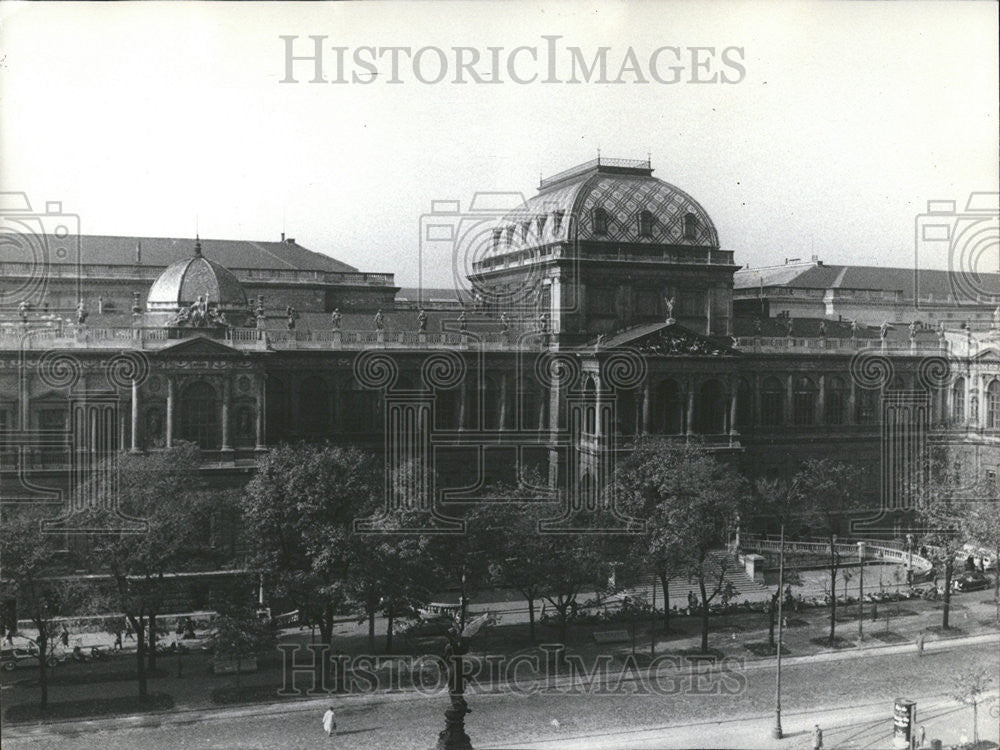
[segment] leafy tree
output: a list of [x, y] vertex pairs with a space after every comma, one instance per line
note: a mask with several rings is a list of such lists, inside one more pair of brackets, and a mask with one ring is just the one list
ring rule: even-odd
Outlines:
[[357, 545], [352, 544], [354, 519], [365, 517], [365, 511], [382, 492], [382, 484], [377, 462], [368, 454], [356, 448], [327, 445], [296, 444], [274, 447], [260, 458], [254, 474], [244, 491], [242, 501], [244, 525], [252, 554], [250, 563], [262, 572], [279, 595], [287, 596], [310, 621], [318, 625], [323, 644], [332, 645], [334, 614], [349, 602], [352, 593], [349, 573], [356, 560]]
[[237, 686], [240, 684], [240, 676], [243, 661], [262, 652], [274, 643], [275, 634], [271, 625], [260, 618], [250, 598], [228, 596], [216, 601], [217, 614], [214, 623], [216, 658], [232, 659], [236, 661]]
[[961, 528], [965, 538], [983, 548], [993, 550], [996, 556], [997, 564], [994, 579], [994, 599], [996, 607], [996, 621], [1000, 624], [1000, 508], [996, 499], [997, 493], [995, 484], [987, 483], [978, 494], [982, 499], [977, 502], [969, 502], [961, 519]]
[[[91, 535], [91, 554], [94, 561], [110, 572], [117, 606], [132, 626], [137, 641], [136, 664], [140, 700], [147, 697], [147, 668], [156, 669], [156, 620], [171, 584], [171, 573], [202, 569], [219, 563], [209, 535], [211, 517], [221, 497], [199, 485], [200, 453], [196, 445], [182, 442], [165, 451], [143, 455], [121, 454], [118, 466], [119, 487], [118, 500], [120, 510], [131, 517], [144, 519], [149, 524], [146, 532], [117, 531], [118, 523], [110, 514], [110, 503], [103, 503], [89, 511], [89, 524], [107, 530]], [[95, 491], [108, 492], [107, 485], [99, 485]]]
[[708, 645], [710, 603], [725, 589], [725, 575], [731, 562], [729, 556], [717, 554], [728, 532], [735, 524], [748, 492], [744, 481], [732, 467], [719, 461], [699, 445], [654, 439], [642, 441], [616, 472], [616, 487], [624, 510], [630, 515], [647, 519], [648, 529], [644, 545], [647, 559], [659, 568], [657, 575], [666, 570], [684, 573], [697, 581], [700, 590], [702, 623], [701, 650], [707, 653]]
[[986, 699], [987, 694], [991, 692], [994, 668], [989, 666], [977, 666], [966, 670], [953, 677], [948, 695], [957, 702], [963, 705], [971, 706], [973, 710], [973, 727], [974, 743], [977, 747], [979, 740], [978, 729], [978, 705]]
[[917, 516], [925, 529], [922, 540], [935, 567], [943, 571], [944, 579], [944, 589], [941, 628], [950, 629], [950, 607], [955, 560], [964, 545], [962, 530], [963, 519], [969, 508], [969, 487], [967, 481], [957, 473], [949, 470], [943, 456], [939, 454], [931, 457], [923, 468], [922, 481], [919, 486], [917, 500]]
[[[791, 530], [794, 519], [801, 511], [802, 499], [799, 477], [793, 477], [792, 481], [781, 478], [770, 479], [766, 478], [759, 479], [755, 484], [756, 512], [758, 519], [769, 525], [776, 524], [787, 531]], [[776, 647], [774, 635], [779, 600], [783, 593], [778, 585], [767, 603], [769, 644], [772, 648]], [[791, 584], [790, 571], [785, 571]]]
[[836, 544], [837, 536], [846, 529], [850, 515], [864, 507], [856, 469], [845, 464], [827, 459], [810, 459], [805, 462], [793, 480], [802, 500], [800, 517], [812, 531], [826, 537], [829, 545], [829, 566], [831, 599], [829, 641], [832, 646], [835, 640], [837, 601], [836, 597], [837, 577], [841, 562]]
[[539, 522], [554, 515], [551, 504], [530, 502], [528, 496], [521, 488], [500, 485], [491, 489], [473, 519], [473, 531], [481, 540], [486, 551], [492, 576], [500, 584], [514, 589], [524, 596], [528, 604], [530, 642], [536, 643], [536, 622], [535, 603], [544, 596], [548, 583], [545, 566], [552, 549], [552, 535], [539, 533]]
[[0, 539], [0, 564], [2, 568], [6, 595], [16, 599], [19, 613], [26, 613], [37, 631], [37, 659], [39, 671], [40, 707], [45, 710], [48, 704], [48, 663], [51, 653], [50, 644], [57, 632], [55, 618], [72, 612], [82, 599], [80, 588], [59, 575], [68, 572], [60, 551], [59, 536], [42, 532], [42, 522], [48, 516], [36, 508], [25, 507], [3, 511], [3, 533]]

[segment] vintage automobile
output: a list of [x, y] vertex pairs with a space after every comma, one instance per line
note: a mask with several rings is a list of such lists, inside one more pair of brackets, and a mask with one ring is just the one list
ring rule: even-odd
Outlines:
[[[0, 651], [0, 659], [3, 671], [12, 671], [17, 668], [37, 666], [38, 645], [34, 640], [26, 637], [15, 636], [12, 640], [4, 640], [3, 647]], [[68, 657], [63, 648], [51, 643], [50, 648], [46, 661], [49, 666], [54, 666], [65, 661]]]
[[961, 592], [970, 591], [974, 591], [988, 588], [992, 582], [989, 577], [977, 571], [963, 573], [956, 578], [952, 583], [953, 590]]

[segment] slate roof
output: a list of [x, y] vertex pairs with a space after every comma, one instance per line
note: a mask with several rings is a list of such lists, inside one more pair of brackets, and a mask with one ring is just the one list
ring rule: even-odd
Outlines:
[[913, 298], [916, 285], [922, 298], [932, 295], [936, 298], [946, 298], [951, 295], [967, 293], [970, 286], [988, 292], [1000, 294], [1000, 274], [980, 274], [974, 283], [965, 280], [956, 290], [954, 283], [955, 273], [940, 270], [870, 266], [832, 265], [813, 263], [803, 263], [760, 268], [741, 269], [734, 274], [734, 290], [753, 290], [761, 286], [768, 287], [778, 286], [807, 289], [842, 289], [900, 291], [905, 298]]
[[[264, 241], [201, 239], [203, 254], [228, 269], [266, 269], [341, 272], [354, 272], [358, 269], [326, 255], [306, 249], [293, 241]], [[140, 266], [165, 267], [178, 260], [192, 256], [195, 238], [126, 237], [95, 235], [80, 235], [81, 263], [88, 264], [135, 266], [137, 244], [140, 249]], [[0, 262], [28, 262], [32, 260], [24, 248], [14, 243], [0, 244]], [[55, 264], [75, 264], [77, 259], [70, 254], [48, 253], [47, 262]], [[53, 237], [46, 237], [46, 247], [54, 247], [66, 241]]]

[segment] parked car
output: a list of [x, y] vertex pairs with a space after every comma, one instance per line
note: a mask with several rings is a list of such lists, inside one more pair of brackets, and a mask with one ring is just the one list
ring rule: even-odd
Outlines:
[[955, 579], [952, 584], [955, 591], [974, 591], [988, 588], [992, 582], [989, 577], [977, 571], [963, 573]]
[[[0, 651], [0, 659], [3, 671], [11, 671], [22, 666], [37, 666], [38, 645], [33, 639], [15, 636], [14, 639], [6, 641], [4, 646]], [[54, 666], [65, 661], [67, 656], [63, 649], [51, 645], [46, 661], [49, 666]]]

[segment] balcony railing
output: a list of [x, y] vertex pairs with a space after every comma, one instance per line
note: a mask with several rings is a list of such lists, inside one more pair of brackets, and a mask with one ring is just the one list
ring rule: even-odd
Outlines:
[[42, 328], [27, 328], [17, 325], [0, 328], [0, 349], [42, 351], [56, 349], [135, 349], [157, 350], [200, 335], [215, 339], [231, 347], [242, 350], [292, 350], [296, 349], [325, 350], [359, 350], [375, 348], [404, 349], [478, 349], [499, 351], [518, 348], [536, 349], [541, 347], [545, 336], [525, 337], [523, 333], [481, 332], [435, 332], [356, 330], [318, 330], [262, 331], [248, 328], [212, 329], [179, 329], [131, 327], [97, 327], [65, 325]]
[[750, 337], [736, 337], [737, 347], [745, 351], [762, 352], [774, 351], [787, 352], [791, 350], [798, 350], [810, 353], [842, 353], [862, 350], [883, 351], [894, 354], [925, 353], [940, 353], [941, 349], [940, 345], [934, 342], [918, 342], [912, 347], [909, 341], [903, 342], [897, 341], [887, 342], [883, 348], [881, 339], [866, 338], [762, 337]]

